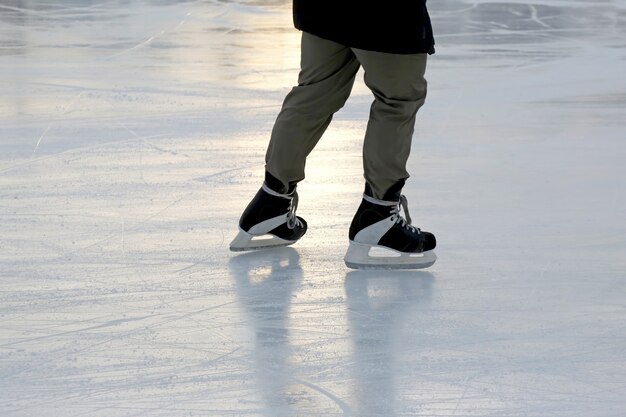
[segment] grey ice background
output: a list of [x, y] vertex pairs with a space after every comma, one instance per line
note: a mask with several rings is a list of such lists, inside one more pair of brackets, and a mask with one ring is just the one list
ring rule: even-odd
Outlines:
[[439, 262], [427, 272], [353, 272], [343, 266], [347, 229], [362, 192], [360, 148], [371, 96], [359, 80], [352, 97], [309, 160], [298, 213], [308, 220], [311, 230], [295, 247], [266, 253], [235, 255], [226, 250], [241, 211], [262, 182], [264, 152], [274, 117], [297, 75], [299, 33], [292, 29], [289, 1], [0, 1], [0, 416], [444, 416], [621, 417], [626, 415], [626, 143], [626, 2], [622, 0], [428, 1], [437, 34], [437, 54], [428, 61], [429, 98], [420, 112], [410, 164], [411, 178], [405, 190], [415, 223], [437, 234]]

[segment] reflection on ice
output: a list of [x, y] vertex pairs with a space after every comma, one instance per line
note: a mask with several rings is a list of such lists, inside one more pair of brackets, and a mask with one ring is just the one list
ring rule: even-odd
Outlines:
[[[414, 374], [411, 381], [396, 381], [406, 365], [401, 363], [406, 349], [405, 328], [409, 318], [417, 305], [429, 299], [434, 277], [428, 272], [392, 272], [382, 273], [362, 271], [354, 271], [346, 275], [345, 285], [348, 314], [348, 325], [351, 330], [354, 386], [352, 388], [355, 401], [354, 415], [367, 415], [392, 416], [401, 415], [408, 405], [404, 403], [400, 408], [396, 403], [401, 403], [408, 393], [403, 391], [407, 388], [420, 390], [419, 376]], [[420, 341], [416, 340], [417, 346], [413, 343], [412, 348], [418, 348]]]
[[[258, 407], [267, 416], [290, 416], [305, 412], [313, 414], [318, 412], [311, 404], [321, 405], [320, 398], [329, 400], [347, 415], [396, 415], [396, 404], [403, 396], [403, 382], [397, 389], [395, 380], [404, 367], [411, 364], [401, 364], [405, 351], [404, 330], [417, 306], [429, 300], [434, 276], [427, 272], [397, 272], [353, 271], [345, 275], [345, 299], [347, 314], [347, 334], [348, 350], [338, 349], [332, 355], [345, 358], [345, 372], [355, 382], [341, 387], [339, 391], [326, 389], [317, 383], [315, 373], [311, 380], [306, 371], [316, 364], [312, 357], [302, 362], [296, 360], [310, 350], [310, 354], [324, 346], [306, 346], [313, 335], [296, 337], [294, 329], [301, 329], [301, 323], [308, 315], [316, 313], [319, 307], [312, 305], [303, 310], [296, 296], [304, 282], [299, 252], [292, 248], [277, 249], [270, 258], [264, 252], [253, 252], [235, 256], [228, 263], [236, 284], [235, 291], [244, 311], [244, 319], [253, 333], [252, 357], [256, 388], [247, 400], [253, 403], [257, 392], [261, 402]], [[342, 399], [347, 394], [355, 399], [350, 404]], [[325, 413], [333, 413], [332, 406]]]
[[257, 388], [263, 402], [260, 409], [265, 410], [264, 415], [271, 416], [293, 416], [296, 412], [293, 406], [306, 401], [306, 398], [300, 399], [292, 393], [297, 392], [297, 381], [291, 368], [290, 360], [293, 350], [289, 342], [289, 321], [290, 305], [294, 290], [301, 284], [302, 276], [298, 253], [293, 248], [277, 249], [275, 255], [269, 258], [262, 253], [254, 252], [236, 256], [230, 260], [230, 269], [236, 285], [236, 292], [245, 312], [245, 320], [254, 331], [254, 340], [252, 357]]

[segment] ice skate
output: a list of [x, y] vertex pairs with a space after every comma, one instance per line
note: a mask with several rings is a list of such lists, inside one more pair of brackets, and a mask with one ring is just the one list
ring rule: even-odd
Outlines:
[[[350, 228], [349, 234], [350, 240], [348, 249], [344, 259], [347, 267], [357, 269], [420, 269], [429, 267], [434, 264], [437, 258], [433, 250], [436, 245], [436, 240], [433, 234], [412, 226], [406, 198], [401, 194], [398, 201], [391, 201], [379, 200], [364, 194], [362, 202], [355, 215]], [[402, 207], [406, 219], [399, 214]]]
[[295, 216], [298, 200], [298, 196], [295, 190], [288, 194], [281, 194], [272, 190], [265, 183], [244, 211], [239, 222], [239, 232], [230, 245], [230, 251], [243, 251], [286, 246], [294, 243], [303, 236], [307, 229], [307, 225], [303, 218]]

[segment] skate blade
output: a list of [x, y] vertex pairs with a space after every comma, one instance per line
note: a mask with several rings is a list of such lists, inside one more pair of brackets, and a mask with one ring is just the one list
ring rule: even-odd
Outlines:
[[240, 229], [240, 231], [230, 244], [230, 250], [235, 252], [274, 248], [287, 246], [296, 242], [294, 241], [285, 240], [271, 234], [259, 235], [253, 235]]
[[421, 269], [431, 267], [436, 261], [436, 255], [433, 250], [420, 253], [409, 253], [396, 251], [385, 247], [362, 244], [351, 241], [344, 259], [346, 266], [353, 269]]

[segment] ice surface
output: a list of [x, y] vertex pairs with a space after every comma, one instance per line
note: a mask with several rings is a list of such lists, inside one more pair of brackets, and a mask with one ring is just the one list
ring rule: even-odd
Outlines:
[[343, 266], [347, 229], [362, 192], [360, 148], [371, 95], [359, 80], [350, 100], [309, 160], [298, 212], [310, 224], [310, 232], [293, 248], [239, 255], [227, 251], [240, 213], [262, 182], [264, 153], [272, 123], [297, 74], [299, 33], [291, 27], [290, 1], [176, 1], [2, 0], [0, 8], [0, 416], [42, 416], [357, 416], [622, 417], [626, 410], [626, 1], [488, 1], [430, 0], [438, 51], [428, 62], [429, 97], [418, 118], [406, 193], [415, 223], [438, 234], [438, 263], [427, 272], [353, 272]]

